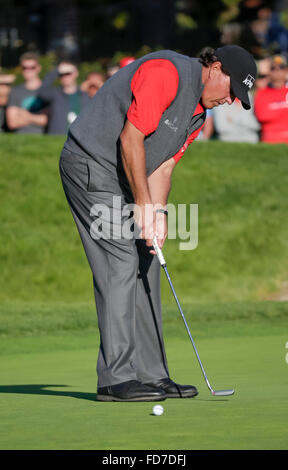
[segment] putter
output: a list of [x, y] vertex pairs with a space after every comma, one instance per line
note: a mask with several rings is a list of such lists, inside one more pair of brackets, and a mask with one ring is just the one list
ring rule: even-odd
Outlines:
[[220, 390], [214, 390], [211, 386], [206, 374], [199, 355], [188, 325], [183, 312], [177, 296], [169, 274], [167, 269], [167, 265], [162, 252], [158, 244], [156, 235], [153, 240], [153, 247], [157, 255], [160, 264], [164, 270], [169, 283], [173, 294], [185, 325], [190, 339], [192, 343], [195, 352], [204, 377], [207, 385], [209, 389], [213, 396], [229, 396], [234, 394], [234, 389]]

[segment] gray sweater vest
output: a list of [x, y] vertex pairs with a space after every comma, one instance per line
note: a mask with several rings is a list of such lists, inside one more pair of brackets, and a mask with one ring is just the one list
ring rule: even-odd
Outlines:
[[168, 59], [176, 66], [179, 76], [179, 84], [176, 97], [163, 114], [156, 131], [145, 137], [144, 143], [146, 155], [146, 168], [148, 176], [159, 166], [178, 152], [184, 144], [188, 136], [205, 122], [205, 112], [192, 117], [200, 99], [204, 86], [202, 82], [202, 67], [198, 60], [172, 51], [159, 51], [145, 56], [122, 68], [105, 83], [82, 111], [71, 126], [65, 146], [71, 151], [80, 155], [92, 157], [99, 166], [99, 171], [103, 170], [104, 174], [117, 175], [117, 179], [124, 180], [125, 176], [121, 161], [119, 137], [124, 126], [128, 109], [132, 101], [131, 82], [134, 74], [141, 64], [149, 60], [160, 59]]

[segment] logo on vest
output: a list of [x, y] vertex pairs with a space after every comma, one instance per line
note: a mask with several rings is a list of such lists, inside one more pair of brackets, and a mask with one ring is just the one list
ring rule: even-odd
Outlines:
[[251, 89], [252, 88], [254, 84], [255, 78], [249, 74], [248, 74], [244, 81], [241, 83], [243, 83]]
[[168, 119], [167, 118], [164, 122], [169, 128], [175, 132], [178, 130], [178, 126], [177, 128], [176, 125], [175, 125], [178, 119], [179, 118], [175, 117], [172, 122]]

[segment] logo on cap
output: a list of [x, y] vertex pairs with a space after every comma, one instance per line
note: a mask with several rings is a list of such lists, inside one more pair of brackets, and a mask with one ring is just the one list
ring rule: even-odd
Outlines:
[[253, 86], [255, 79], [254, 77], [249, 74], [248, 74], [244, 81], [243, 82], [245, 85], [249, 87], [250, 90]]

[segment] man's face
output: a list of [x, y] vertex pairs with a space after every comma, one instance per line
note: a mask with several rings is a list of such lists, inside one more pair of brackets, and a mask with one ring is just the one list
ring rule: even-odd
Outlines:
[[279, 82], [283, 82], [283, 86], [287, 80], [288, 76], [287, 71], [288, 70], [286, 66], [281, 64], [272, 64], [270, 70], [270, 79], [272, 83]]
[[33, 59], [26, 59], [21, 62], [21, 67], [23, 76], [25, 80], [30, 80], [34, 78], [38, 77], [39, 74], [41, 70], [41, 67], [39, 63]]
[[78, 71], [76, 67], [72, 64], [62, 62], [58, 67], [58, 71], [61, 84], [61, 85], [65, 86], [69, 86], [70, 85], [75, 84], [78, 76]]
[[232, 104], [235, 98], [231, 89], [230, 82], [230, 77], [222, 72], [220, 62], [216, 62], [210, 66], [207, 80], [202, 95], [202, 103], [205, 108], [211, 109], [217, 106], [227, 103]]

